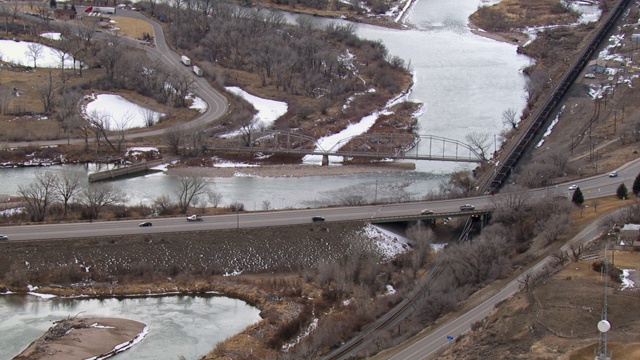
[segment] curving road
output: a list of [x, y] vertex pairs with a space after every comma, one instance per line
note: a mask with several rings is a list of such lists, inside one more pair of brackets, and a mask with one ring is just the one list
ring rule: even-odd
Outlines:
[[[143, 45], [135, 39], [126, 38], [135, 46], [148, 52], [151, 57], [157, 57], [165, 65], [170, 68], [174, 68], [193, 78], [194, 84], [192, 92], [208, 104], [206, 111], [194, 119], [186, 123], [173, 126], [178, 128], [187, 129], [196, 128], [212, 122], [218, 119], [226, 114], [229, 108], [228, 102], [225, 96], [210, 85], [204, 77], [198, 77], [191, 71], [191, 67], [185, 66], [180, 60], [180, 55], [171, 50], [167, 44], [165, 39], [163, 30], [160, 24], [154, 20], [150, 19], [138, 12], [118, 8], [116, 16], [119, 16], [138, 19], [148, 22], [153, 27], [155, 46]], [[8, 142], [4, 144], [9, 147], [22, 147], [36, 143], [41, 146], [61, 145], [68, 143], [83, 143], [84, 139], [60, 139], [56, 140], [25, 142]], [[151, 129], [134, 133], [129, 133], [125, 135], [126, 139], [155, 136], [159, 136], [165, 133], [168, 128], [161, 128], [157, 129]], [[86, 7], [78, 6], [78, 12], [83, 14]]]
[[[226, 97], [212, 87], [205, 78], [196, 76], [191, 70], [191, 68], [184, 65], [180, 59], [180, 55], [171, 50], [167, 44], [164, 35], [163, 29], [159, 23], [143, 15], [139, 12], [122, 9], [118, 9], [117, 16], [129, 17], [145, 21], [152, 25], [154, 36], [155, 47], [143, 46], [139, 46], [152, 54], [158, 56], [161, 61], [170, 68], [175, 68], [186, 73], [194, 79], [194, 94], [204, 100], [208, 105], [207, 110], [201, 115], [189, 122], [179, 126], [183, 128], [194, 128], [211, 122], [226, 114], [228, 110], [228, 103]], [[158, 129], [130, 135], [132, 137], [161, 135], [166, 129]]]

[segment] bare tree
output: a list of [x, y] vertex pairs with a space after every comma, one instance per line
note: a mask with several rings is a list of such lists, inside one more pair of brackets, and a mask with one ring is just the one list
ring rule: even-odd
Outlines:
[[105, 69], [107, 78], [110, 82], [114, 82], [116, 74], [116, 69], [120, 62], [125, 60], [125, 55], [129, 49], [120, 36], [114, 35], [110, 35], [109, 37], [103, 40], [100, 52], [97, 55], [101, 65]]
[[80, 202], [86, 207], [88, 219], [97, 219], [102, 209], [107, 206], [124, 200], [124, 195], [120, 190], [109, 183], [100, 183], [84, 188], [80, 195]]
[[462, 243], [449, 246], [445, 253], [445, 264], [451, 271], [459, 285], [469, 284], [473, 285], [477, 285], [489, 280], [503, 276], [509, 270], [510, 262], [507, 255], [508, 249], [506, 237], [500, 236], [487, 236], [482, 234], [472, 242]]
[[539, 236], [541, 237], [543, 246], [549, 245], [557, 240], [562, 235], [568, 231], [572, 222], [570, 215], [566, 213], [556, 214], [552, 216], [537, 222], [536, 227]]
[[218, 207], [222, 200], [222, 194], [218, 192], [211, 190], [207, 192], [207, 198], [214, 208]]
[[63, 171], [60, 175], [56, 177], [54, 184], [53, 184], [56, 196], [60, 199], [64, 206], [64, 216], [66, 217], [68, 209], [68, 205], [71, 198], [75, 195], [81, 190], [83, 176], [85, 175], [80, 172], [67, 169], [68, 170]]
[[156, 114], [152, 109], [146, 108], [141, 108], [140, 113], [142, 116], [144, 120], [144, 122], [147, 127], [151, 127], [155, 124]]
[[111, 118], [109, 114], [105, 113], [101, 113], [97, 111], [93, 111], [87, 114], [87, 119], [94, 134], [96, 138], [96, 144], [97, 148], [96, 151], [98, 151], [100, 147], [101, 139], [103, 138], [111, 148], [114, 151], [118, 151], [116, 147], [110, 140], [108, 136], [111, 124]]
[[70, 51], [68, 47], [70, 45], [68, 41], [61, 39], [59, 46], [61, 48], [57, 49], [54, 49], [54, 51], [57, 55], [60, 61], [61, 75], [61, 80], [62, 78], [64, 83], [65, 81], [65, 74], [64, 76], [65, 63], [69, 58], [70, 56], [69, 51]]
[[195, 82], [192, 76], [188, 75], [181, 71], [175, 71], [170, 74], [168, 81], [173, 88], [174, 101], [177, 106], [182, 107], [186, 107], [186, 100], [192, 90], [193, 86]]
[[187, 173], [178, 176], [178, 183], [176, 191], [178, 198], [178, 206], [181, 214], [186, 214], [194, 199], [195, 198], [206, 193], [210, 181], [206, 178]]
[[517, 111], [513, 108], [509, 108], [505, 110], [504, 110], [502, 114], [502, 118], [503, 124], [507, 125], [512, 127], [512, 129], [516, 129], [518, 124], [517, 117]]
[[477, 151], [478, 151], [482, 159], [483, 160], [487, 160], [486, 153], [488, 152], [490, 144], [490, 134], [488, 133], [473, 132], [465, 135], [465, 139], [471, 147], [472, 146]]
[[64, 128], [67, 134], [68, 142], [70, 142], [70, 134], [73, 129], [78, 126], [79, 119], [78, 108], [78, 103], [81, 97], [81, 93], [74, 91], [64, 91], [61, 95], [60, 99], [57, 103], [56, 117], [61, 127]]
[[180, 153], [180, 146], [184, 143], [184, 139], [186, 135], [184, 130], [178, 127], [172, 127], [174, 128], [169, 128], [164, 131], [163, 136], [164, 142], [168, 145], [172, 152], [176, 155]]
[[206, 131], [204, 126], [199, 126], [189, 129], [188, 138], [190, 145], [190, 152], [192, 156], [198, 156], [204, 145], [204, 140], [206, 136]]
[[451, 175], [447, 184], [452, 185], [447, 189], [454, 195], [458, 195], [461, 191], [462, 195], [469, 195], [474, 190], [475, 186], [475, 181], [472, 175], [469, 171], [456, 171]]
[[47, 209], [53, 199], [54, 193], [54, 186], [56, 179], [56, 175], [49, 171], [37, 174], [34, 182], [27, 185], [19, 185], [18, 192], [25, 202], [27, 211], [29, 214], [32, 221], [42, 222], [45, 218]]
[[154, 199], [154, 206], [157, 211], [158, 211], [159, 215], [169, 215], [173, 214], [174, 209], [175, 205], [169, 196], [165, 194], [163, 194]]
[[125, 143], [127, 133], [130, 127], [130, 125], [133, 120], [133, 116], [127, 112], [124, 114], [120, 120], [115, 121], [115, 125], [116, 127], [115, 131], [116, 135], [116, 151], [121, 152]]
[[31, 59], [33, 60], [33, 67], [37, 69], [37, 60], [41, 58], [43, 55], [44, 50], [44, 46], [42, 44], [38, 43], [31, 43], [27, 46], [27, 50], [25, 51], [25, 55]]
[[426, 264], [432, 251], [431, 246], [436, 237], [432, 230], [427, 227], [421, 222], [408, 228], [406, 232], [407, 237], [413, 241], [413, 248], [411, 260], [414, 272], [416, 272]]
[[48, 81], [44, 82], [44, 84], [40, 85], [37, 89], [38, 94], [43, 105], [43, 110], [45, 114], [50, 114], [53, 109], [56, 97], [55, 86], [53, 82], [52, 72], [49, 69], [48, 77]]
[[361, 195], [353, 194], [348, 194], [350, 195], [346, 195], [341, 201], [341, 204], [345, 206], [359, 206], [366, 205], [367, 201], [365, 197]]
[[508, 185], [503, 188], [500, 195], [491, 197], [491, 201], [495, 209], [504, 208], [507, 212], [519, 211], [531, 205], [531, 193], [527, 191], [524, 187], [517, 185]]
[[240, 127], [241, 137], [246, 145], [247, 146], [251, 146], [253, 139], [253, 135], [258, 129], [259, 119], [253, 115], [251, 118], [247, 117], [243, 119], [244, 121], [241, 120], [237, 123]]

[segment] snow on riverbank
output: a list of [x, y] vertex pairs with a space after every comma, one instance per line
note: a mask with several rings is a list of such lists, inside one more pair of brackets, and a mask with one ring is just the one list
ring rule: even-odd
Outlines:
[[[390, 109], [397, 104], [408, 100], [412, 90], [411, 87], [409, 90], [388, 101], [388, 102], [383, 109], [375, 111], [361, 119], [358, 123], [350, 124], [347, 128], [336, 134], [321, 138], [317, 142], [318, 144], [317, 151], [321, 151], [338, 150], [338, 145], [348, 139], [365, 133], [372, 127], [381, 115], [389, 115], [394, 114]], [[308, 155], [303, 158], [303, 163], [316, 164], [320, 164], [322, 160], [322, 156], [318, 155]], [[330, 157], [329, 160], [334, 163], [342, 161], [342, 157]]]
[[277, 119], [288, 111], [288, 104], [283, 102], [266, 99], [255, 96], [245, 91], [238, 87], [226, 87], [225, 90], [242, 97], [254, 106], [254, 107], [258, 112], [255, 117], [258, 123], [256, 125], [261, 128], [270, 128]]

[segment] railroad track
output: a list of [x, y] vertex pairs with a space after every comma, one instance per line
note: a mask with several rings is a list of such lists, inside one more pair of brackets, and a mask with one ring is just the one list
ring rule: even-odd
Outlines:
[[615, 7], [609, 13], [599, 29], [590, 39], [587, 46], [584, 48], [572, 63], [559, 82], [546, 98], [543, 103], [533, 115], [533, 120], [525, 131], [522, 132], [516, 143], [503, 158], [502, 164], [490, 180], [489, 184], [482, 185], [482, 192], [493, 190], [497, 190], [502, 187], [513, 169], [526, 151], [533, 143], [535, 139], [548, 122], [562, 101], [569, 89], [573, 84], [603, 40], [619, 18], [624, 12], [631, 0], [620, 0]]
[[344, 345], [322, 358], [325, 360], [335, 360], [348, 358], [356, 354], [367, 346], [369, 342], [375, 338], [375, 334], [382, 332], [391, 328], [409, 316], [414, 310], [416, 301], [420, 299], [438, 277], [442, 274], [445, 269], [443, 262], [439, 259], [433, 266], [429, 274], [425, 277], [411, 294], [382, 317], [367, 327], [356, 336], [348, 341]]
[[[533, 120], [525, 131], [521, 133], [515, 146], [511, 147], [504, 159], [500, 167], [489, 181], [481, 187], [482, 192], [490, 190], [497, 190], [503, 186], [511, 171], [550, 119], [552, 115], [595, 51], [627, 7], [631, 0], [620, 0], [610, 12], [600, 28], [590, 39], [588, 44], [580, 53], [552, 91], [545, 99], [543, 103], [533, 115]], [[444, 264], [440, 260], [434, 266], [429, 274], [408, 297], [386, 314], [343, 345], [322, 358], [328, 360], [344, 359], [354, 355], [366, 346], [368, 342], [375, 338], [375, 333], [386, 330], [409, 315], [414, 304], [444, 270]]]

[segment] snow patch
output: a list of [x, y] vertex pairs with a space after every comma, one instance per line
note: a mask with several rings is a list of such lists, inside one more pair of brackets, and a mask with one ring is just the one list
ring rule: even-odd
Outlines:
[[635, 282], [629, 278], [629, 277], [631, 273], [636, 271], [636, 269], [622, 269], [621, 282], [622, 280], [622, 290], [634, 290], [636, 289]]

